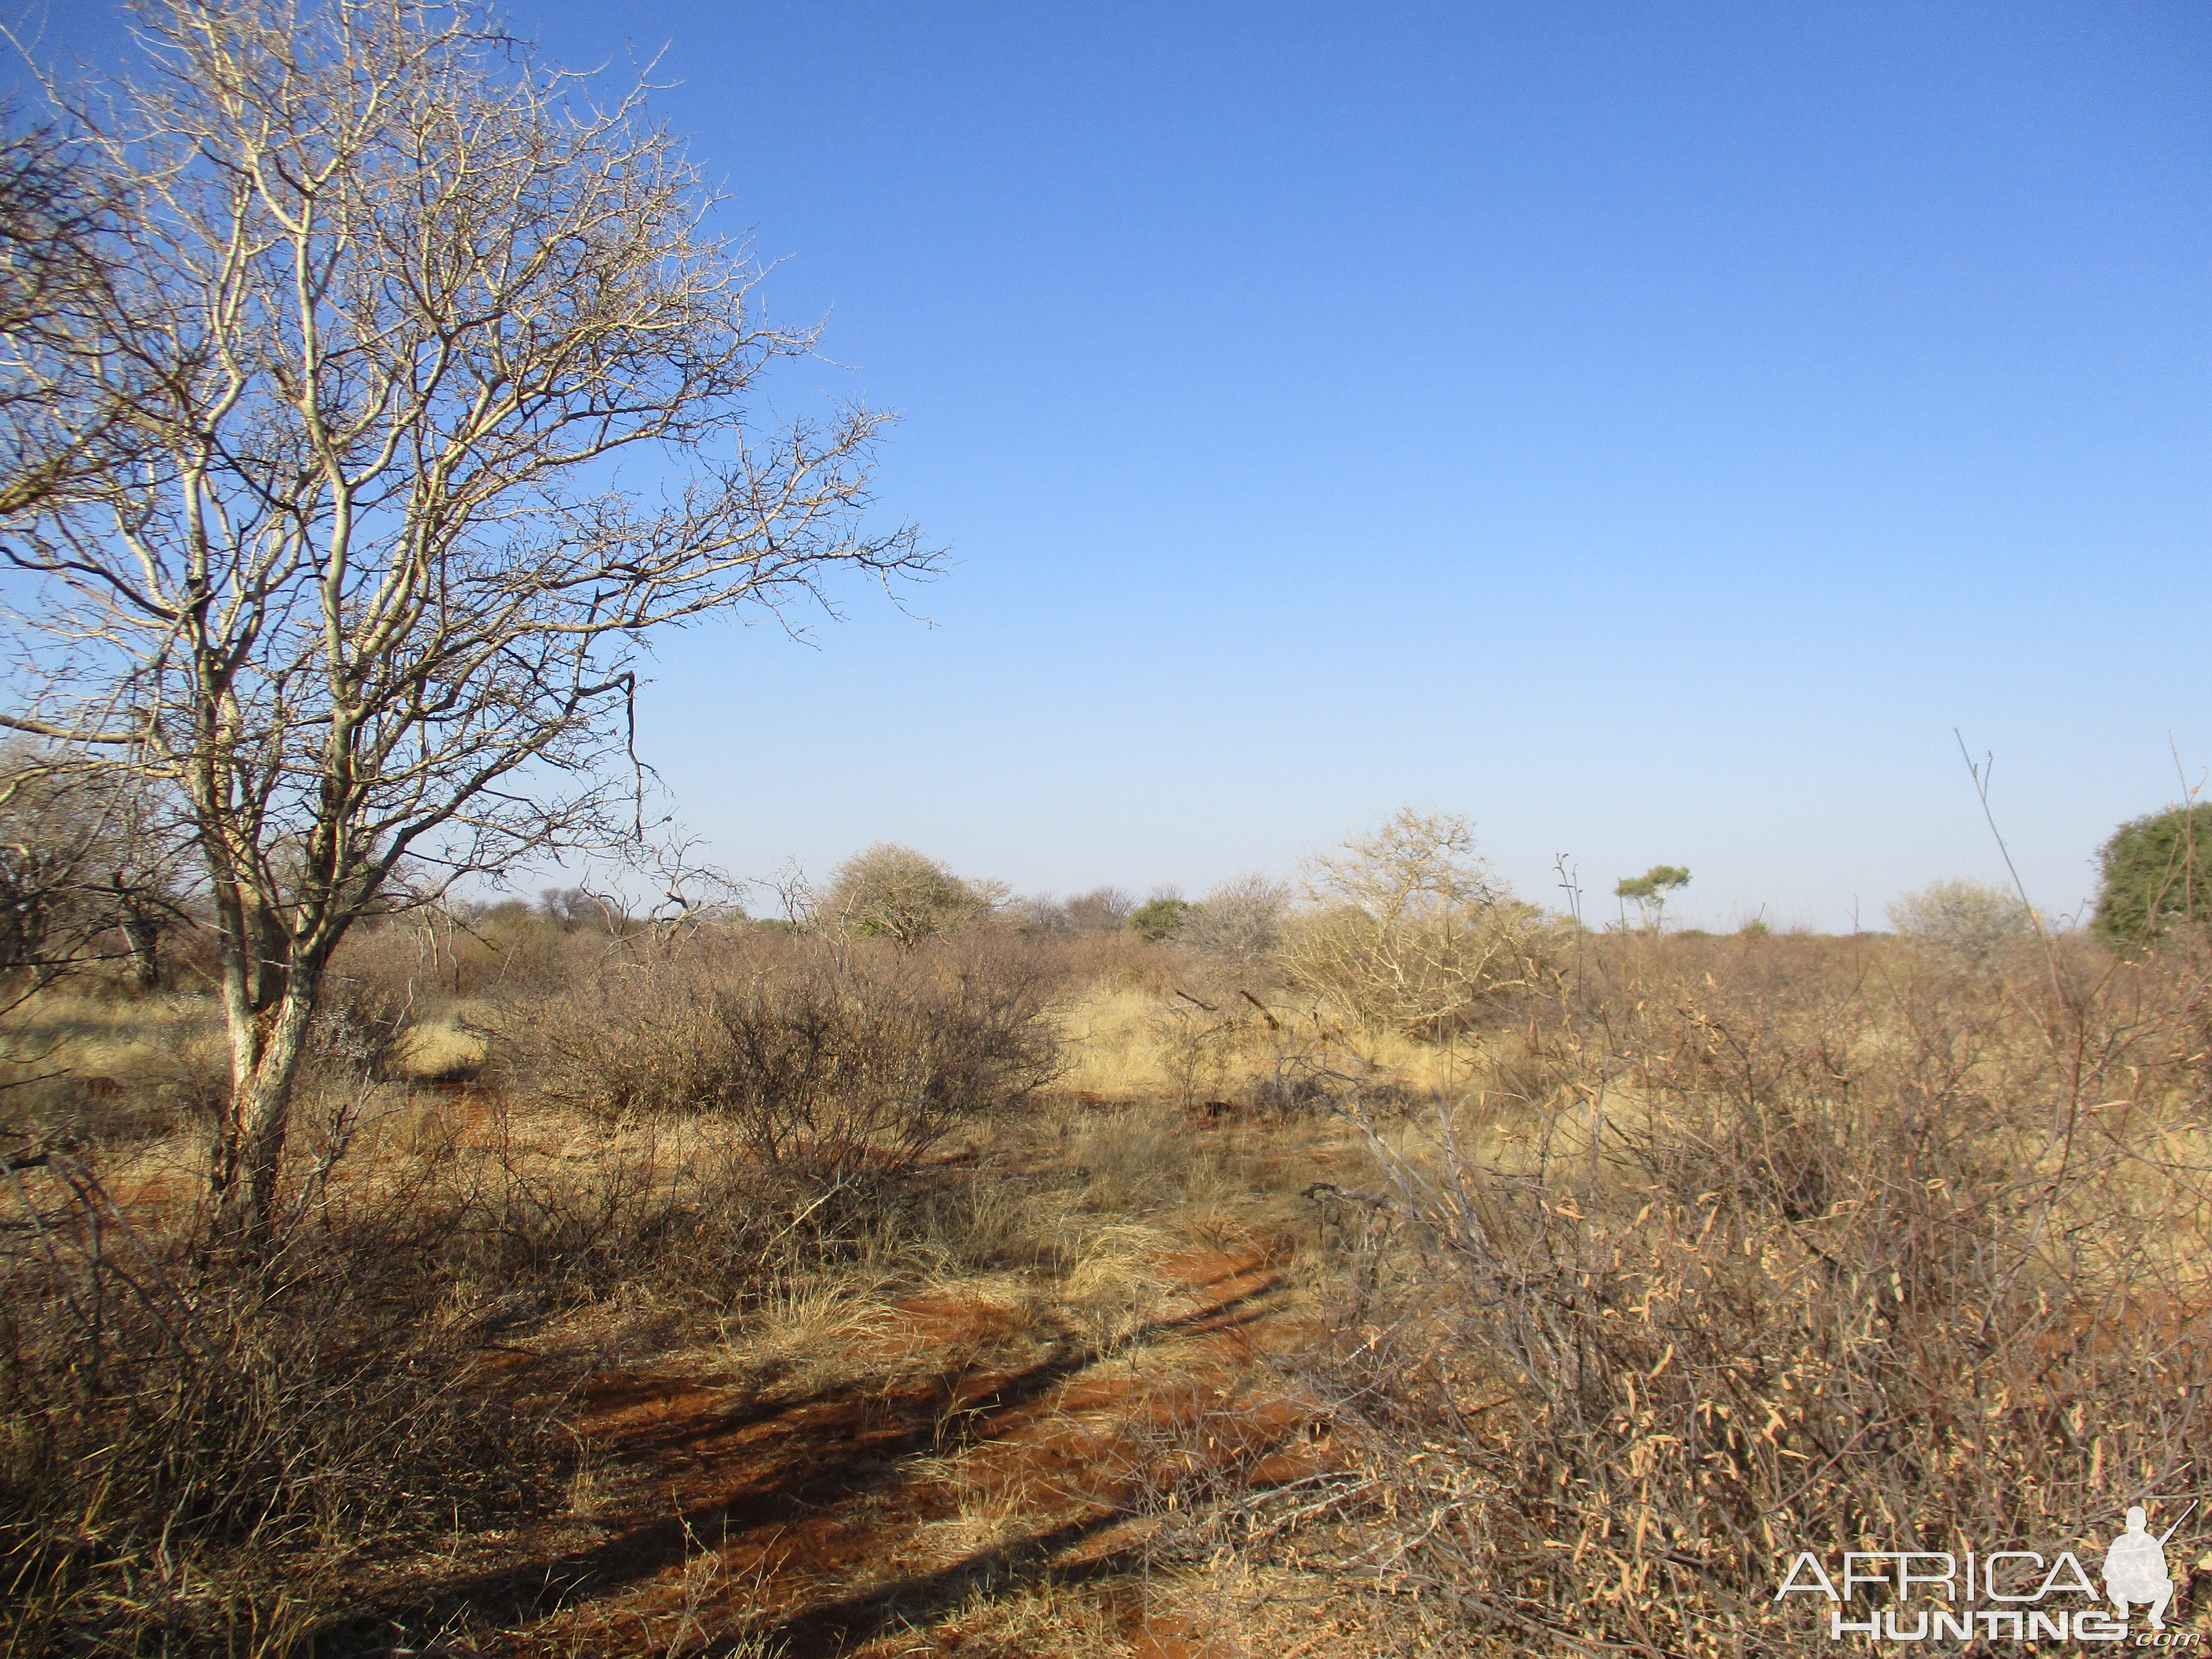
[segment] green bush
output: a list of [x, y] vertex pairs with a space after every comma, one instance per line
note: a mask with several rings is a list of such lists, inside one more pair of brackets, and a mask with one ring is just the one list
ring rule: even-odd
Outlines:
[[2188, 806], [2176, 805], [2123, 824], [2100, 850], [2100, 891], [2092, 932], [2106, 945], [2120, 948], [2150, 944], [2179, 921], [2212, 921], [2212, 867], [2208, 867], [2208, 854], [2212, 854], [2212, 803]]
[[1188, 902], [1172, 896], [1154, 897], [1134, 911], [1128, 918], [1127, 927], [1149, 942], [1158, 942], [1176, 934], [1188, 918], [1193, 908]]

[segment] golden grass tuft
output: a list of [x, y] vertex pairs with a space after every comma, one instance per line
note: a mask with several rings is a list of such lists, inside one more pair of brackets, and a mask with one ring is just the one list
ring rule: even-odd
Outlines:
[[1176, 992], [1115, 981], [1094, 982], [1067, 1000], [1060, 1012], [1070, 1055], [1058, 1087], [1080, 1097], [1107, 1103], [1243, 1099], [1270, 1081], [1325, 1073], [1370, 1087], [1386, 1084], [1415, 1096], [1461, 1091], [1486, 1071], [1490, 1048], [1515, 1041], [1510, 1031], [1469, 1034], [1437, 1045], [1348, 1024], [1333, 1010], [1279, 987], [1222, 988], [1193, 975], [1189, 991], [1206, 1006]]

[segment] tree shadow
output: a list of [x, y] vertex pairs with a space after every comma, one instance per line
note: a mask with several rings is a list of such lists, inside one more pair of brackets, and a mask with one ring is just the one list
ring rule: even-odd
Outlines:
[[729, 1654], [749, 1640], [764, 1637], [770, 1649], [792, 1659], [830, 1659], [902, 1622], [960, 1605], [979, 1587], [1033, 1583], [1048, 1575], [1061, 1583], [1078, 1584], [1118, 1577], [1141, 1570], [1140, 1553], [1134, 1549], [1115, 1551], [1080, 1563], [1053, 1568], [1052, 1559], [1127, 1516], [1120, 1510], [1109, 1509], [963, 1558], [940, 1569], [876, 1583], [843, 1597], [811, 1606], [763, 1630], [722, 1638], [704, 1649], [706, 1656]]
[[[323, 1654], [359, 1653], [370, 1630], [441, 1631], [465, 1619], [511, 1628], [629, 1588], [698, 1555], [702, 1539], [716, 1538], [724, 1552], [744, 1538], [768, 1540], [908, 1483], [901, 1465], [917, 1454], [950, 1455], [993, 1440], [1062, 1384], [1091, 1368], [1152, 1344], [1237, 1334], [1259, 1322], [1286, 1277], [1278, 1270], [1187, 1313], [1148, 1322], [1112, 1344], [1064, 1346], [1012, 1374], [948, 1370], [896, 1387], [848, 1382], [793, 1399], [755, 1402], [627, 1432], [606, 1449], [616, 1462], [649, 1472], [651, 1486], [671, 1501], [654, 1518], [634, 1515], [613, 1534], [584, 1547], [447, 1580], [422, 1594], [392, 1599], [317, 1644]], [[1052, 1558], [1132, 1512], [1109, 1501], [1078, 1518], [974, 1554], [943, 1568], [876, 1584], [792, 1613], [774, 1632], [796, 1658], [831, 1653], [921, 1607], [959, 1599], [980, 1583], [1031, 1578], [1046, 1571]], [[683, 1463], [713, 1473], [714, 1443], [779, 1419], [789, 1419], [792, 1431], [757, 1461], [750, 1480], [699, 1501], [682, 1502]], [[1123, 1572], [1131, 1562], [1115, 1554], [1057, 1571], [1074, 1581]], [[1254, 1278], [1251, 1270], [1225, 1272], [1190, 1288], [1201, 1293]], [[650, 1397], [648, 1379], [623, 1382], [615, 1398], [631, 1405]]]

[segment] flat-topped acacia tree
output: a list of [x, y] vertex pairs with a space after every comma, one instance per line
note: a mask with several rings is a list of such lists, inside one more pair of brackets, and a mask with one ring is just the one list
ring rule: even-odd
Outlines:
[[1615, 896], [1637, 902], [1643, 924], [1655, 932], [1663, 929], [1664, 908], [1673, 895], [1692, 879], [1687, 867], [1656, 865], [1640, 877], [1625, 878], [1616, 885]]
[[868, 453], [885, 417], [854, 405], [823, 422], [763, 428], [750, 414], [765, 368], [811, 349], [812, 333], [766, 325], [750, 305], [758, 268], [709, 227], [715, 200], [674, 137], [648, 121], [635, 91], [606, 106], [470, 13], [406, 0], [149, 0], [133, 14], [143, 64], [133, 78], [52, 95], [102, 209], [107, 274], [78, 327], [85, 370], [131, 388], [131, 416], [111, 466], [5, 526], [15, 707], [5, 724], [159, 780], [181, 800], [218, 920], [232, 1081], [211, 1168], [220, 1231], [250, 1255], [270, 1245], [294, 1086], [327, 962], [351, 923], [368, 911], [433, 898], [453, 883], [623, 839], [635, 776], [628, 744], [637, 659], [655, 633], [711, 616], [829, 603], [823, 583], [845, 570], [889, 582], [935, 568], [911, 527], [866, 527]]

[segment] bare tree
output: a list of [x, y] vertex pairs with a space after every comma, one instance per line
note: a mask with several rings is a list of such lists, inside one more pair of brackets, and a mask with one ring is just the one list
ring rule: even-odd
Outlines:
[[158, 981], [160, 939], [185, 918], [180, 854], [166, 814], [143, 781], [106, 768], [91, 766], [19, 738], [0, 749], [0, 1010], [70, 972], [100, 963], [125, 963], [138, 988], [150, 991]]
[[833, 926], [862, 935], [888, 937], [908, 951], [926, 939], [951, 931], [988, 913], [1004, 895], [998, 883], [987, 892], [956, 876], [947, 866], [912, 848], [893, 843], [878, 843], [849, 858], [835, 871], [821, 910]]
[[1177, 933], [1178, 940], [1188, 947], [1243, 974], [1269, 961], [1280, 947], [1283, 921], [1290, 907], [1291, 893], [1287, 884], [1254, 872], [1218, 884], [1188, 912]]
[[87, 371], [99, 334], [95, 320], [113, 296], [107, 282], [115, 252], [115, 216], [96, 179], [50, 125], [19, 126], [9, 111], [0, 111], [0, 519], [59, 498], [118, 459], [111, 447], [137, 382], [119, 364], [105, 375]]
[[774, 361], [810, 351], [812, 332], [767, 325], [750, 304], [759, 270], [708, 225], [714, 200], [676, 139], [646, 118], [638, 91], [606, 106], [467, 12], [412, 0], [150, 0], [137, 15], [142, 76], [59, 98], [133, 256], [100, 298], [98, 372], [133, 386], [132, 461], [10, 528], [8, 562], [39, 581], [12, 616], [23, 700], [6, 724], [169, 781], [185, 801], [218, 925], [233, 1084], [211, 1172], [224, 1228], [250, 1254], [269, 1246], [295, 1078], [327, 962], [342, 936], [408, 872], [410, 900], [631, 836], [639, 775], [629, 740], [638, 657], [655, 633], [711, 616], [831, 602], [824, 584], [842, 569], [888, 581], [936, 568], [911, 527], [864, 528], [868, 453], [885, 417], [861, 408], [767, 432], [748, 413]]
[[1467, 1025], [1483, 1006], [1530, 984], [1541, 971], [1548, 928], [1537, 909], [1516, 899], [1474, 850], [1474, 824], [1462, 815], [1424, 813], [1407, 807], [1372, 831], [1304, 861], [1309, 907], [1285, 929], [1281, 959], [1293, 981], [1329, 999], [1358, 1020], [1419, 1036], [1443, 1037]]
[[1105, 884], [1067, 898], [1060, 907], [1069, 931], [1090, 933], [1112, 933], [1123, 930], [1136, 906], [1133, 896], [1117, 887]]

